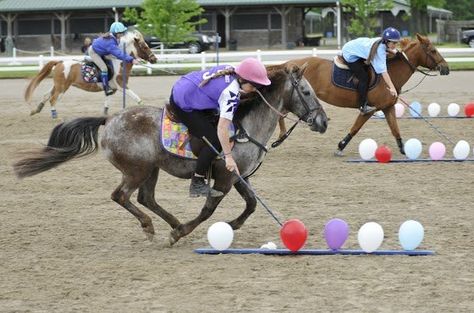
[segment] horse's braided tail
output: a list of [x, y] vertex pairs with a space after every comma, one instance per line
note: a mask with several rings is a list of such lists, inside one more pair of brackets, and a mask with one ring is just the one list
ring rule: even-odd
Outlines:
[[14, 164], [14, 171], [19, 178], [29, 177], [51, 169], [71, 159], [85, 156], [97, 151], [98, 147], [98, 131], [101, 125], [106, 123], [107, 117], [87, 117], [83, 118], [79, 118], [57, 125], [53, 130], [50, 136], [47, 146], [37, 151], [30, 152], [28, 156]]
[[41, 81], [49, 75], [53, 69], [57, 64], [63, 62], [61, 61], [49, 61], [41, 70], [31, 81], [27, 87], [24, 97], [26, 102], [30, 102], [31, 100], [32, 95], [37, 86], [41, 83]]

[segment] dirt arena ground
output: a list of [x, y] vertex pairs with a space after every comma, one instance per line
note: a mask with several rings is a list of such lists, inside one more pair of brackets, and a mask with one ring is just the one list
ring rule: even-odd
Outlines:
[[[49, 107], [36, 116], [29, 117], [30, 107], [21, 99], [28, 80], [1, 80], [0, 157], [0, 312], [474, 312], [473, 205], [473, 163], [351, 164], [343, 160], [358, 157], [358, 144], [366, 137], [391, 146], [395, 158], [401, 157], [384, 120], [371, 120], [347, 148], [345, 158], [334, 158], [333, 153], [338, 142], [347, 132], [358, 112], [324, 105], [331, 121], [326, 135], [315, 134], [300, 125], [284, 144], [268, 154], [263, 165], [252, 180], [255, 190], [282, 219], [299, 218], [310, 229], [306, 248], [324, 248], [323, 227], [330, 218], [340, 217], [349, 223], [351, 231], [345, 248], [358, 249], [357, 231], [365, 222], [376, 221], [384, 228], [385, 236], [381, 249], [399, 249], [398, 228], [402, 222], [414, 218], [425, 226], [425, 238], [419, 249], [435, 250], [436, 255], [423, 257], [393, 256], [299, 256], [229, 255], [207, 256], [193, 253], [193, 249], [207, 247], [206, 230], [213, 222], [231, 220], [243, 210], [243, 202], [235, 191], [226, 198], [211, 218], [171, 248], [167, 247], [169, 226], [150, 211], [157, 232], [154, 242], [146, 241], [137, 220], [129, 213], [110, 200], [110, 194], [120, 181], [121, 174], [100, 154], [67, 163], [56, 169], [20, 181], [14, 176], [11, 165], [17, 158], [18, 151], [38, 147], [46, 142], [55, 123], [49, 117]], [[474, 72], [453, 72], [449, 76], [428, 78], [413, 91], [403, 96], [408, 101], [419, 100], [425, 107], [431, 102], [440, 102], [444, 116], [449, 102], [465, 103], [474, 100], [472, 84]], [[188, 183], [161, 172], [156, 195], [157, 201], [183, 221], [195, 218], [203, 203], [203, 199], [188, 199], [187, 194]], [[235, 235], [232, 248], [255, 248], [271, 240], [280, 246], [279, 227], [259, 204], [256, 212]], [[58, 106], [59, 118], [99, 115], [102, 111], [102, 95], [71, 89]], [[177, 77], [133, 77], [131, 87], [147, 104], [161, 106]], [[414, 137], [423, 141], [423, 158], [432, 142], [441, 141], [447, 145], [448, 157], [452, 157], [452, 147], [421, 120], [399, 120], [404, 140]], [[474, 145], [474, 119], [438, 119], [430, 120], [455, 141], [463, 139]], [[46, 80], [34, 94], [37, 101], [52, 81]], [[121, 109], [121, 96], [115, 95], [112, 113]], [[416, 74], [405, 87], [414, 86], [422, 77]]]

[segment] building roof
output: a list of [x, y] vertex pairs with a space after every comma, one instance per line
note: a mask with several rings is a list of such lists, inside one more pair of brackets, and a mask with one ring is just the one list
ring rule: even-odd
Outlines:
[[[143, 0], [0, 0], [0, 12], [50, 11], [67, 10], [107, 9], [114, 7], [118, 8], [133, 7], [139, 7], [143, 2]], [[198, 4], [204, 7], [215, 6], [237, 6], [235, 5], [245, 6], [284, 5], [282, 4], [291, 5], [320, 6], [335, 5], [336, 1], [320, 0], [239, 0], [197, 0]]]
[[110, 9], [113, 7], [119, 8], [132, 7], [139, 7], [143, 2], [143, 0], [0, 0], [0, 12], [13, 12], [36, 11], [47, 11], [70, 10], [104, 9]]

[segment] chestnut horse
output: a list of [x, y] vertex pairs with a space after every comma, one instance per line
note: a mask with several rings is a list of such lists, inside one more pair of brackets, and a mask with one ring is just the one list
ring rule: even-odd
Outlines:
[[[415, 40], [403, 39], [401, 43], [402, 52], [397, 52], [393, 58], [389, 58], [387, 64], [388, 72], [395, 87], [399, 94], [402, 87], [409, 79], [417, 69], [420, 66], [433, 70], [438, 69], [441, 75], [449, 75], [449, 68], [447, 63], [427, 37], [417, 34]], [[305, 76], [312, 86], [315, 91], [318, 98], [328, 103], [339, 107], [358, 108], [358, 92], [335, 86], [332, 82], [333, 61], [316, 57], [306, 58], [288, 61], [287, 63], [301, 64], [308, 63], [308, 66], [305, 72]], [[403, 142], [400, 133], [396, 118], [394, 105], [398, 99], [391, 95], [383, 79], [380, 79], [379, 83], [372, 89], [368, 93], [368, 101], [378, 109], [383, 111], [387, 122], [396, 141], [401, 153], [404, 154]], [[367, 121], [376, 111], [364, 115], [359, 114], [349, 133], [339, 142], [336, 155], [341, 156], [345, 147]], [[287, 131], [284, 122], [280, 120], [280, 137]]]
[[[213, 188], [224, 193], [221, 197], [208, 197], [199, 215], [188, 223], [183, 223], [156, 203], [154, 195], [160, 169], [176, 177], [190, 179], [196, 166], [196, 160], [173, 155], [164, 149], [160, 142], [162, 109], [157, 107], [139, 106], [124, 110], [114, 116], [90, 117], [77, 118], [56, 126], [52, 132], [47, 146], [31, 154], [14, 165], [14, 170], [20, 178], [34, 175], [55, 167], [66, 161], [93, 153], [98, 149], [98, 132], [101, 125], [105, 125], [101, 142], [106, 157], [122, 174], [122, 181], [111, 195], [112, 199], [133, 214], [140, 222], [143, 230], [149, 239], [153, 239], [154, 229], [151, 218], [130, 201], [130, 197], [138, 188], [138, 202], [146, 207], [166, 221], [171, 226], [170, 245], [191, 232], [202, 222], [209, 218], [233, 185], [246, 202], [246, 207], [241, 215], [229, 223], [233, 229], [239, 229], [256, 208], [256, 198], [250, 187], [226, 169], [224, 160], [214, 162], [212, 172], [215, 182]], [[284, 113], [291, 112], [307, 123], [312, 131], [325, 132], [327, 125], [326, 115], [311, 86], [303, 76], [303, 70], [295, 65], [279, 65], [268, 68], [271, 85], [262, 88], [262, 98], [258, 97], [248, 100], [238, 107], [234, 120], [246, 130], [242, 133], [250, 134], [249, 140], [236, 142], [232, 150], [233, 156], [246, 182], [250, 174], [257, 169], [265, 154], [265, 147], [276, 127], [280, 116]]]
[[[82, 62], [76, 61], [49, 61], [41, 70], [30, 82], [25, 92], [25, 98], [26, 102], [30, 102], [35, 89], [40, 83], [44, 79], [52, 72], [54, 85], [43, 97], [42, 101], [37, 106], [37, 108], [31, 111], [30, 116], [40, 112], [48, 100], [51, 107], [51, 114], [53, 118], [57, 117], [55, 105], [59, 99], [68, 89], [71, 85], [78, 88], [91, 92], [95, 92], [104, 91], [101, 82], [94, 83], [90, 83], [83, 80], [81, 70]], [[120, 44], [124, 42], [126, 53], [145, 60], [151, 63], [156, 63], [157, 59], [144, 40], [142, 35], [139, 31], [136, 30], [127, 32], [120, 40]], [[112, 89], [116, 90], [123, 87], [122, 74], [122, 61], [114, 58], [112, 60], [114, 75], [110, 81], [110, 85]], [[126, 94], [139, 104], [142, 104], [142, 100], [132, 90], [127, 87]], [[126, 84], [127, 84], [133, 64], [128, 62], [126, 65]], [[107, 114], [109, 105], [108, 102], [109, 98], [105, 96], [104, 109], [104, 114]]]

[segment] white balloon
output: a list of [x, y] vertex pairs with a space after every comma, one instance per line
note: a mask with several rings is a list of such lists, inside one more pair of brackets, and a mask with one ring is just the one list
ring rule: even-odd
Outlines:
[[277, 249], [277, 245], [276, 244], [272, 242], [268, 242], [267, 245], [269, 250], [270, 249], [272, 250]]
[[405, 154], [408, 159], [413, 160], [417, 159], [420, 155], [422, 151], [422, 144], [418, 139], [414, 138], [411, 138], [405, 142], [404, 146]]
[[359, 153], [362, 159], [365, 160], [369, 160], [373, 158], [375, 156], [375, 152], [377, 148], [377, 144], [376, 141], [370, 138], [369, 138], [362, 140], [359, 146]]
[[457, 116], [460, 110], [460, 106], [456, 103], [451, 103], [448, 105], [447, 112], [448, 110], [448, 115], [452, 117]]
[[470, 150], [470, 146], [468, 142], [464, 140], [460, 140], [455, 146], [453, 150], [453, 155], [455, 159], [460, 160], [464, 160], [469, 156]]
[[384, 112], [380, 110], [378, 112], [377, 110], [374, 114], [376, 117], [381, 118], [385, 118]]
[[232, 227], [228, 224], [224, 222], [217, 222], [209, 227], [207, 234], [208, 241], [211, 246], [215, 249], [220, 251], [225, 250], [229, 248], [233, 240], [234, 233]]
[[428, 113], [430, 117], [435, 117], [439, 115], [441, 108], [439, 104], [437, 103], [430, 103], [428, 107]]
[[400, 103], [396, 103], [395, 106], [395, 113], [397, 118], [399, 118], [403, 116], [405, 109], [404, 105]]
[[422, 225], [417, 221], [411, 220], [407, 220], [400, 226], [399, 231], [399, 241], [401, 245], [404, 250], [415, 250], [419, 246], [423, 239], [424, 235], [424, 229]]
[[363, 251], [370, 253], [378, 249], [382, 243], [384, 236], [383, 228], [377, 223], [373, 222], [368, 222], [361, 227], [358, 232], [358, 240], [359, 244]]

